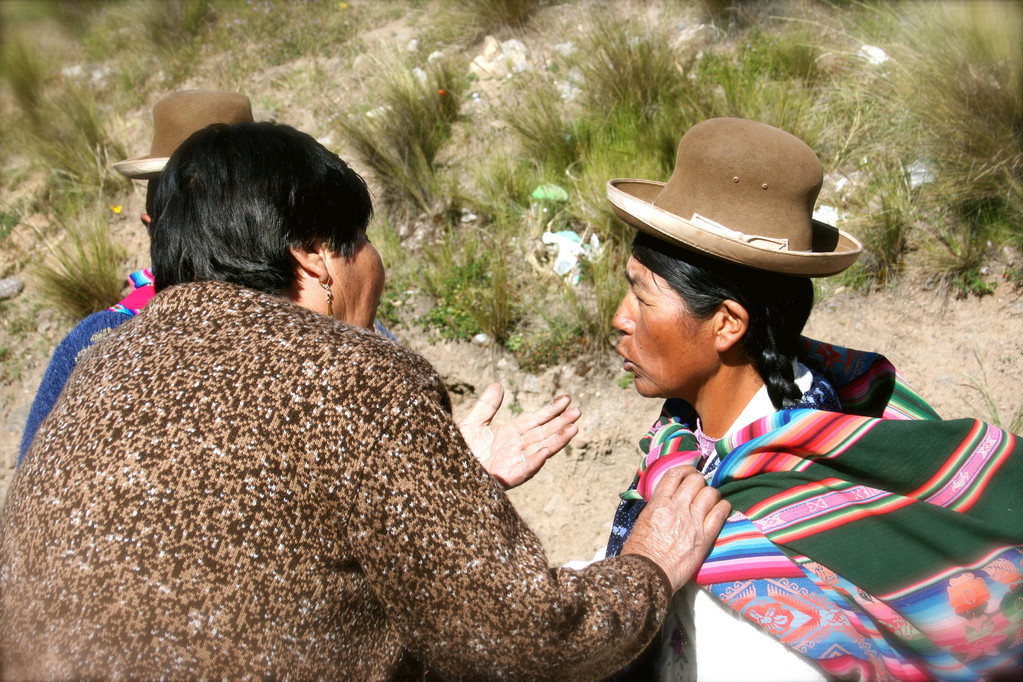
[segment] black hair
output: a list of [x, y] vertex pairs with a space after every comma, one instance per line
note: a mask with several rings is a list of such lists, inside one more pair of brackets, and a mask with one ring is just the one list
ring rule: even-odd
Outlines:
[[155, 212], [154, 203], [155, 205], [155, 195], [158, 178], [154, 179], [150, 179], [146, 181], [147, 189], [146, 188], [145, 209], [145, 213], [152, 219]]
[[749, 327], [741, 341], [746, 354], [765, 383], [773, 405], [779, 409], [788, 401], [797, 401], [802, 395], [795, 383], [792, 361], [799, 357], [800, 349], [799, 339], [813, 304], [813, 288], [810, 278], [784, 275], [755, 269], [713, 258], [665, 242], [640, 232], [632, 244], [632, 255], [644, 266], [664, 279], [683, 300], [687, 312], [699, 319], [708, 319], [723, 301], [731, 299], [742, 305], [749, 315]]
[[286, 293], [294, 285], [297, 265], [289, 251], [290, 246], [313, 246], [319, 242], [344, 255], [351, 255], [373, 212], [368, 188], [360, 176], [311, 137], [283, 124], [263, 123], [215, 124], [193, 134], [172, 154], [156, 186], [152, 207], [151, 252], [156, 291], [180, 283], [209, 280], [225, 281], [276, 295]]

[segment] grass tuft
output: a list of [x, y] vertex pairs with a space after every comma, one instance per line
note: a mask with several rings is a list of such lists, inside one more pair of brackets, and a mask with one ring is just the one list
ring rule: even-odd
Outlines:
[[441, 243], [424, 248], [427, 264], [422, 273], [426, 290], [437, 301], [424, 318], [428, 325], [438, 330], [443, 337], [467, 340], [482, 332], [498, 343], [503, 344], [507, 339], [519, 313], [515, 300], [515, 285], [509, 278], [510, 255], [508, 251], [487, 248], [485, 236], [474, 229], [450, 228]]
[[65, 88], [52, 94], [41, 108], [42, 114], [36, 124], [29, 131], [34, 139], [34, 147], [48, 169], [59, 178], [58, 184], [73, 186], [79, 190], [102, 192], [112, 188], [125, 189], [128, 182], [111, 169], [111, 163], [127, 157], [124, 145], [110, 136], [103, 127], [103, 116], [93, 90], [70, 83]]
[[33, 125], [38, 125], [42, 114], [42, 95], [44, 86], [53, 67], [45, 54], [29, 45], [24, 35], [20, 33], [15, 33], [5, 39], [0, 47], [0, 74], [10, 87], [18, 106], [26, 115]]
[[67, 233], [65, 241], [51, 248], [51, 258], [37, 266], [41, 296], [56, 308], [72, 318], [80, 318], [113, 305], [120, 299], [124, 283], [123, 269], [126, 256], [125, 251], [111, 236], [103, 214], [97, 210], [95, 216], [73, 223], [66, 223], [61, 226]]
[[579, 162], [587, 142], [580, 135], [578, 127], [569, 114], [553, 82], [539, 77], [522, 79], [519, 91], [519, 105], [511, 108], [505, 114], [505, 119], [514, 132], [523, 157], [536, 163], [547, 172], [547, 179], [555, 182], [561, 179], [567, 170]]
[[978, 2], [934, 5], [901, 4], [906, 44], [896, 48], [899, 63], [892, 75], [890, 97], [893, 104], [908, 108], [918, 126], [924, 155], [934, 162], [935, 182], [927, 188], [934, 210], [948, 216], [948, 227], [936, 231], [936, 242], [944, 246], [935, 265], [954, 277], [979, 269], [991, 225], [1013, 225], [1017, 240], [1023, 235], [1023, 7], [1016, 3]]
[[1013, 433], [1019, 433], [1023, 427], [1023, 404], [1019, 405], [1008, 421], [1004, 421], [998, 409], [995, 399], [992, 394], [985, 369], [975, 349], [973, 354], [981, 372], [977, 377], [968, 374], [964, 375], [968, 381], [968, 386], [978, 392], [983, 400], [987, 415], [985, 419], [990, 423]]
[[435, 61], [424, 68], [414, 67], [405, 60], [393, 57], [380, 62], [379, 80], [371, 90], [369, 100], [380, 105], [373, 109], [361, 108], [338, 118], [338, 126], [362, 161], [373, 171], [383, 188], [382, 202], [393, 214], [401, 214], [410, 205], [419, 211], [434, 213], [442, 190], [438, 154], [451, 137], [452, 127], [458, 116], [459, 104], [467, 83], [464, 73], [464, 65], [445, 60]]
[[864, 252], [846, 279], [855, 286], [882, 287], [895, 282], [901, 273], [909, 244], [909, 238], [918, 209], [919, 190], [912, 187], [911, 174], [899, 159], [887, 156], [863, 169], [868, 177], [866, 190], [861, 194], [865, 198], [852, 206], [856, 216], [850, 227], [864, 246]]
[[632, 27], [609, 15], [600, 15], [581, 40], [583, 58], [577, 63], [585, 82], [585, 101], [593, 109], [613, 110], [625, 107], [636, 107], [651, 111], [664, 106], [677, 106], [686, 87], [687, 65], [670, 45], [668, 35], [664, 28], [653, 26]]
[[439, 37], [445, 40], [458, 39], [472, 43], [489, 34], [500, 32], [504, 29], [522, 29], [537, 11], [546, 5], [551, 4], [551, 0], [446, 0], [440, 4], [442, 9], [438, 16]]

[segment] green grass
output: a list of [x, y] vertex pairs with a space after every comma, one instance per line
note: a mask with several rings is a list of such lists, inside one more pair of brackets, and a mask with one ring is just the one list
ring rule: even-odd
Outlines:
[[10, 233], [12, 228], [20, 222], [21, 217], [18, 211], [11, 209], [7, 207], [3, 207], [0, 211], [0, 241], [4, 240]]
[[[1018, 3], [900, 3], [793, 0], [758, 2], [638, 3], [512, 1], [375, 2], [216, 0], [113, 0], [100, 3], [0, 3], [5, 26], [42, 26], [39, 32], [7, 31], [0, 53], [0, 69], [13, 105], [0, 110], [0, 150], [9, 160], [0, 187], [6, 194], [43, 169], [49, 177], [34, 196], [17, 199], [18, 210], [44, 207], [69, 235], [64, 248], [80, 262], [59, 266], [89, 280], [114, 282], [91, 303], [60, 304], [84, 312], [121, 285], [121, 276], [98, 265], [120, 260], [86, 217], [96, 206], [123, 203], [129, 185], [109, 170], [110, 161], [128, 156], [121, 140], [125, 118], [181, 84], [247, 92], [264, 116], [283, 118], [296, 108], [309, 113], [318, 136], [337, 131], [341, 147], [372, 182], [379, 211], [371, 236], [383, 253], [390, 280], [380, 313], [390, 324], [404, 320], [414, 298], [424, 292], [437, 302], [425, 322], [459, 339], [485, 332], [532, 368], [563, 360], [614, 338], [609, 322], [623, 289], [622, 270], [632, 232], [612, 216], [605, 197], [607, 179], [615, 177], [669, 178], [679, 139], [690, 126], [712, 116], [741, 116], [777, 125], [805, 139], [819, 154], [826, 172], [850, 177], [844, 190], [820, 198], [847, 217], [839, 226], [863, 240], [866, 254], [843, 281], [864, 288], [885, 287], [917, 272], [967, 295], [982, 295], [992, 289], [991, 258], [1006, 248], [1023, 250], [1023, 11]], [[483, 34], [519, 38], [529, 45], [535, 69], [500, 81], [472, 82], [467, 65]], [[578, 285], [554, 277], [540, 237], [545, 230], [573, 230], [585, 239], [596, 235], [604, 249], [601, 259], [582, 262]], [[419, 50], [381, 49], [362, 33], [398, 20], [423, 29]], [[562, 40], [571, 40], [576, 50], [566, 57], [535, 37], [537, 16], [573, 19]], [[536, 201], [530, 193], [547, 182], [566, 189], [568, 201]], [[920, 162], [933, 170], [933, 181], [911, 187], [906, 170]], [[892, 59], [872, 66], [859, 54], [862, 44], [882, 47]], [[695, 43], [679, 42], [680, 34], [701, 20], [714, 22]], [[470, 110], [461, 107], [470, 87], [483, 96]], [[8, 208], [0, 218], [0, 240], [11, 228]], [[445, 59], [427, 62], [431, 50], [444, 49]], [[64, 67], [80, 67], [79, 76], [62, 76]], [[1023, 282], [1018, 265], [1005, 278]], [[479, 217], [461, 223], [463, 207]], [[350, 98], [364, 84], [362, 100]]]
[[51, 61], [48, 54], [31, 43], [28, 37], [21, 33], [13, 32], [0, 45], [0, 72], [13, 93], [15, 101], [33, 125], [37, 125], [42, 114], [42, 97], [44, 86], [55, 66]]
[[[890, 111], [894, 106], [908, 113], [907, 133], [893, 140], [894, 146], [904, 146], [919, 158], [927, 159], [935, 169], [935, 181], [924, 189], [932, 226], [922, 237], [930, 257], [925, 267], [937, 277], [963, 289], [982, 292], [987, 288], [978, 275], [987, 256], [987, 241], [1000, 232], [1002, 240], [1019, 245], [1023, 231], [1023, 47], [1023, 8], [1017, 3], [978, 2], [953, 5], [929, 5], [906, 3], [881, 11], [881, 27], [887, 29], [897, 19], [902, 30], [890, 47], [894, 58], [886, 88], [879, 91]], [[884, 19], [885, 12], [895, 13], [895, 19]]]
[[49, 257], [36, 267], [40, 295], [70, 318], [80, 318], [113, 305], [120, 299], [125, 279], [124, 266], [126, 253], [110, 234], [102, 207], [97, 207], [90, 216], [80, 216], [73, 222], [67, 222], [62, 226], [66, 234], [65, 240], [51, 247]]
[[34, 314], [37, 310], [26, 311], [11, 301], [0, 301], [0, 337], [3, 341], [0, 345], [0, 385], [11, 385], [20, 378], [26, 367], [26, 358], [29, 354], [27, 339], [37, 331], [34, 321]]
[[585, 142], [576, 124], [571, 118], [566, 107], [561, 101], [554, 82], [533, 75], [519, 81], [518, 97], [519, 105], [509, 108], [504, 114], [504, 118], [514, 133], [523, 159], [540, 166], [540, 177], [547, 175], [552, 182], [564, 177], [565, 172], [579, 162]]
[[857, 216], [851, 228], [864, 246], [864, 253], [845, 277], [853, 285], [870, 288], [881, 287], [894, 283], [901, 276], [909, 243], [909, 237], [919, 213], [919, 189], [912, 186], [911, 172], [903, 162], [896, 158], [881, 156], [877, 161], [864, 166], [862, 170], [868, 177], [867, 186], [850, 210]]
[[488, 34], [524, 28], [536, 12], [544, 6], [552, 4], [552, 0], [444, 0], [440, 3], [440, 11], [434, 22], [438, 36], [444, 41], [463, 40], [473, 43]]
[[410, 211], [435, 213], [444, 188], [438, 156], [451, 137], [453, 125], [458, 117], [459, 102], [467, 84], [463, 63], [441, 60], [420, 68], [395, 55], [378, 62], [378, 79], [371, 89], [367, 100], [373, 104], [355, 108], [337, 119], [337, 125], [364, 164], [370, 168], [383, 189], [382, 202], [394, 215]]
[[584, 76], [584, 99], [592, 109], [613, 110], [624, 107], [637, 107], [651, 112], [662, 107], [675, 105], [686, 88], [687, 60], [672, 49], [669, 43], [670, 35], [666, 27], [653, 25], [630, 25], [609, 14], [601, 14], [596, 17], [591, 27], [582, 37], [577, 65]]
[[471, 228], [460, 226], [450, 228], [442, 241], [435, 245], [425, 247], [426, 265], [423, 270], [423, 282], [427, 292], [434, 297], [436, 303], [422, 320], [446, 338], [469, 339], [480, 333], [484, 333], [501, 345], [506, 341], [519, 313], [516, 303], [516, 283], [509, 278], [511, 256], [505, 251], [486, 248], [487, 237]]
[[129, 182], [112, 170], [111, 163], [128, 157], [125, 147], [104, 129], [102, 112], [93, 91], [75, 84], [68, 84], [65, 89], [55, 93], [42, 105], [39, 119], [28, 131], [34, 138], [34, 146], [47, 169], [56, 176], [56, 184], [60, 187], [74, 186], [77, 190], [102, 193], [107, 190], [125, 191]]

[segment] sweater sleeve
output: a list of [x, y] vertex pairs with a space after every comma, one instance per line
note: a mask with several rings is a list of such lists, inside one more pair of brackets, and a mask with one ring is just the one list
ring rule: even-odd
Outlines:
[[669, 580], [655, 563], [636, 555], [600, 561], [580, 571], [550, 568], [539, 539], [521, 520], [508, 499], [468, 450], [440, 396], [431, 391], [412, 392], [379, 422], [378, 446], [364, 457], [362, 479], [348, 525], [350, 540], [368, 583], [411, 653], [448, 679], [598, 679], [619, 668], [640, 653], [659, 628], [671, 596]]
[[40, 425], [49, 414], [60, 395], [67, 381], [77, 364], [80, 354], [94, 343], [96, 334], [111, 329], [132, 318], [125, 314], [108, 311], [102, 311], [85, 317], [62, 341], [55, 350], [34, 398], [22, 436], [17, 463], [19, 465], [27, 452]]

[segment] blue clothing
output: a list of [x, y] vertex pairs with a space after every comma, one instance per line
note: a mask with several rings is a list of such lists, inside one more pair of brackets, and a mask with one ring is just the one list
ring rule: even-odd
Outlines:
[[105, 310], [87, 316], [63, 339], [54, 352], [32, 404], [20, 445], [17, 465], [19, 465], [27, 452], [39, 427], [54, 406], [77, 363], [81, 354], [103, 335], [131, 318], [130, 314]]

